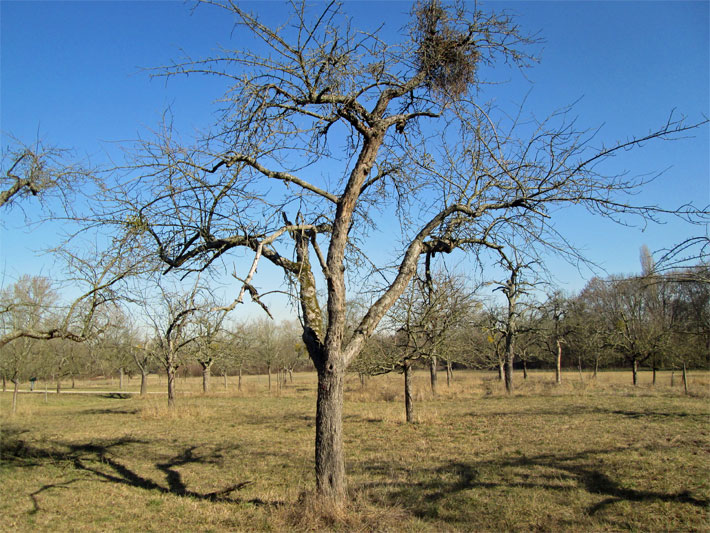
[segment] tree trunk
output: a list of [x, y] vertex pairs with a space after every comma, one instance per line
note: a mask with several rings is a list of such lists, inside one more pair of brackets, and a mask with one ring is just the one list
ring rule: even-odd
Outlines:
[[682, 380], [684, 387], [684, 394], [687, 395], [688, 393], [688, 388], [687, 373], [686, 364], [684, 361], [683, 365], [682, 376]]
[[433, 396], [437, 395], [437, 356], [432, 356], [430, 360], [430, 375], [431, 389]]
[[202, 363], [202, 377], [203, 393], [205, 394], [209, 392], [210, 381], [211, 373], [211, 364], [206, 364]]
[[634, 358], [632, 361], [633, 385], [637, 387], [638, 381], [638, 363], [637, 359]]
[[595, 362], [593, 374], [593, 379], [595, 379], [597, 378], [599, 362], [599, 358], [597, 357], [595, 357]]
[[657, 369], [655, 364], [654, 363], [652, 370], [652, 385], [654, 386], [656, 385]]
[[119, 390], [123, 390], [124, 386], [124, 372], [123, 367], [120, 367], [119, 370]]
[[581, 356], [578, 356], [578, 370], [580, 378], [580, 381], [583, 382], [582, 362]]
[[513, 379], [514, 349], [514, 332], [512, 329], [512, 322], [511, 324], [511, 328], [508, 332], [506, 338], [506, 343], [504, 355], [505, 362], [504, 369], [504, 377], [506, 394], [511, 395], [513, 392]]
[[268, 390], [271, 391], [271, 365], [267, 365], [268, 381]]
[[527, 366], [527, 362], [524, 358], [522, 362], [523, 366], [523, 376], [525, 380], [528, 378]]
[[453, 377], [452, 364], [450, 360], [447, 360], [446, 363], [447, 388], [448, 386], [450, 388]]
[[238, 372], [238, 391], [241, 391], [242, 389], [242, 367], [240, 364]]
[[11, 380], [14, 385], [13, 393], [11, 410], [12, 414], [16, 413], [17, 404], [17, 400], [19, 385], [19, 380], [17, 379], [13, 379]]
[[7, 389], [6, 384], [6, 377], [4, 374], [2, 377], [2, 388], [3, 392], [6, 392]]
[[343, 402], [344, 370], [339, 370], [331, 363], [326, 363], [324, 368], [318, 370], [318, 385], [316, 421], [315, 459], [316, 481], [317, 490], [321, 497], [337, 505], [344, 503], [346, 490], [344, 456], [342, 433], [342, 412]]
[[228, 386], [227, 373], [225, 369], [223, 372], [223, 377], [224, 387], [226, 391], [228, 388]]
[[45, 384], [44, 399], [45, 403], [48, 403], [48, 386], [46, 381], [45, 380]]
[[513, 354], [508, 354], [505, 361], [504, 371], [505, 385], [506, 393], [510, 395], [513, 393]]
[[75, 377], [76, 376], [72, 375], [72, 384], [71, 388], [74, 389], [75, 389]]
[[143, 369], [141, 369], [141, 379], [140, 392], [140, 396], [144, 397], [147, 393], [147, 372]]
[[504, 360], [501, 358], [499, 358], [498, 365], [498, 377], [499, 381], [503, 381], [504, 377]]
[[671, 373], [670, 382], [670, 386], [673, 387], [674, 387], [674, 378], [675, 370], [673, 369]]
[[365, 385], [365, 374], [362, 372], [360, 372], [359, 375], [361, 387], [361, 389], [364, 389]]
[[559, 339], [557, 339], [556, 344], [557, 348], [556, 367], [556, 384], [559, 385], [561, 384], [561, 363], [562, 349], [562, 345]]
[[168, 366], [167, 371], [167, 380], [168, 402], [168, 407], [171, 409], [175, 407], [175, 368], [171, 366]]
[[56, 393], [59, 395], [61, 392], [61, 379], [58, 379], [56, 385]]
[[293, 371], [294, 370], [290, 369], [288, 371], [289, 376], [289, 380], [292, 385], [293, 383]]
[[412, 393], [411, 378], [412, 371], [411, 370], [411, 363], [408, 359], [403, 362], [404, 380], [404, 388], [406, 419], [407, 423], [414, 423], [414, 409]]

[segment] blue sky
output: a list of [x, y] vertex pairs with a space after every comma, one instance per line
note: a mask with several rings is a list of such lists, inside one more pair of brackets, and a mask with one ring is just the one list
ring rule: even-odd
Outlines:
[[[159, 66], [181, 56], [180, 47], [195, 58], [207, 55], [218, 45], [239, 46], [239, 35], [223, 12], [203, 6], [191, 11], [191, 5], [180, 2], [16, 2], [4, 0], [0, 3], [1, 37], [0, 127], [4, 147], [9, 133], [30, 143], [38, 136], [49, 143], [74, 149], [77, 156], [99, 165], [118, 153], [118, 141], [133, 139], [158, 123], [164, 109], [171, 107], [177, 127], [187, 134], [212, 122], [213, 101], [220, 96], [224, 87], [215, 80], [194, 76], [177, 80], [152, 79], [143, 68]], [[710, 113], [709, 2], [499, 2], [479, 3], [484, 9], [509, 10], [526, 31], [537, 34], [546, 42], [535, 49], [542, 61], [522, 75], [505, 67], [492, 73], [493, 81], [510, 83], [488, 86], [483, 93], [503, 107], [518, 104], [527, 94], [527, 107], [541, 118], [559, 108], [579, 100], [575, 110], [579, 124], [592, 128], [602, 126], [598, 141], [612, 142], [643, 134], [663, 123], [673, 108], [695, 121]], [[710, 203], [709, 151], [708, 127], [702, 128], [689, 140], [659, 144], [616, 158], [608, 171], [640, 174], [668, 169], [662, 178], [642, 193], [640, 200], [672, 207], [690, 201], [704, 205]], [[561, 218], [558, 227], [594, 261], [613, 273], [638, 271], [639, 247], [644, 244], [657, 251], [701, 230], [673, 222], [644, 229], [624, 228], [577, 213]], [[23, 213], [16, 209], [2, 214], [0, 266], [7, 284], [23, 273], [51, 272], [46, 260], [35, 252], [56, 241], [57, 224], [32, 231], [26, 227]], [[355, 16], [355, 23], [371, 26], [385, 22], [385, 35], [398, 31], [406, 22], [410, 2], [344, 1], [345, 10]], [[588, 276], [556, 260], [551, 265], [564, 287], [579, 290]], [[246, 7], [261, 11], [267, 19], [279, 20], [281, 2], [245, 2]], [[30, 217], [37, 206], [30, 201], [23, 206]]]

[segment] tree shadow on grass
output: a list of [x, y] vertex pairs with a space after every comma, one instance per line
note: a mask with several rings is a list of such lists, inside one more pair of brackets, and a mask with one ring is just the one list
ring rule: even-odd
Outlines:
[[[243, 481], [211, 492], [201, 493], [189, 489], [182, 478], [178, 468], [190, 464], [215, 464], [221, 457], [219, 450], [207, 455], [195, 454], [196, 446], [188, 447], [166, 461], [159, 462], [154, 465], [165, 477], [164, 484], [142, 476], [115, 458], [113, 451], [124, 446], [136, 444], [148, 444], [147, 441], [126, 437], [106, 441], [92, 442], [83, 444], [65, 443], [55, 443], [45, 448], [30, 444], [19, 438], [20, 432], [2, 435], [0, 442], [0, 458], [6, 466], [31, 467], [42, 466], [49, 463], [71, 463], [77, 471], [92, 474], [103, 482], [119, 484], [158, 492], [165, 494], [210, 501], [222, 501], [234, 503], [248, 503], [259, 506], [269, 505], [274, 506], [282, 505], [282, 502], [268, 502], [258, 498], [244, 499], [232, 497], [232, 493], [239, 490], [252, 483], [252, 481]], [[36, 496], [51, 489], [64, 488], [82, 479], [74, 479], [66, 482], [48, 484], [29, 495], [33, 502], [32, 515], [41, 510]]]
[[670, 411], [647, 410], [643, 409], [633, 410], [608, 409], [603, 407], [578, 405], [572, 406], [565, 405], [558, 408], [532, 408], [522, 407], [518, 410], [514, 411], [484, 412], [486, 413], [474, 412], [466, 414], [471, 418], [478, 419], [482, 416], [489, 417], [510, 417], [517, 416], [524, 413], [527, 416], [559, 416], [586, 415], [615, 415], [635, 419], [650, 420], [654, 419], [658, 420], [685, 419], [701, 422], [707, 421], [707, 413], [694, 413], [683, 411], [678, 411], [674, 412]]
[[[596, 466], [601, 456], [629, 449], [622, 447], [614, 449], [600, 449], [568, 454], [544, 454], [497, 460], [474, 462], [449, 461], [438, 466], [429, 468], [419, 467], [412, 469], [386, 463], [356, 465], [369, 476], [380, 478], [409, 478], [425, 480], [416, 482], [398, 482], [386, 481], [361, 484], [360, 489], [385, 488], [385, 502], [390, 505], [404, 506], [417, 517], [424, 519], [438, 518], [439, 505], [461, 492], [471, 489], [504, 490], [514, 488], [556, 491], [569, 491], [573, 488], [581, 488], [590, 494], [602, 496], [602, 500], [586, 509], [586, 514], [593, 515], [611, 504], [622, 501], [633, 502], [650, 502], [654, 501], [682, 503], [704, 508], [710, 507], [710, 500], [695, 498], [688, 490], [674, 493], [626, 488]], [[517, 480], [511, 481], [494, 473], [513, 468]], [[459, 522], [466, 522], [465, 512], [459, 515]]]

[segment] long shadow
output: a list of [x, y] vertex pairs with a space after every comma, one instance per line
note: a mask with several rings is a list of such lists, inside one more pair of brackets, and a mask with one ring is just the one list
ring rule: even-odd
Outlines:
[[[364, 472], [382, 478], [391, 478], [394, 472], [400, 478], [406, 476], [427, 481], [407, 483], [386, 481], [361, 484], [360, 488], [385, 488], [388, 503], [394, 505], [406, 505], [417, 518], [434, 518], [437, 503], [463, 491], [476, 488], [491, 489], [510, 487], [540, 489], [555, 491], [569, 491], [570, 481], [590, 493], [607, 497], [586, 509], [588, 514], [593, 515], [609, 505], [621, 501], [637, 502], [656, 501], [684, 503], [705, 508], [710, 506], [710, 500], [696, 498], [687, 491], [672, 493], [638, 490], [626, 488], [605, 473], [591, 465], [599, 456], [627, 450], [626, 446], [613, 449], [599, 449], [570, 454], [544, 454], [499, 460], [472, 462], [449, 461], [437, 467], [413, 469], [386, 463], [358, 465]], [[506, 481], [481, 481], [481, 473], [514, 466], [521, 469], [522, 481], [513, 483]], [[525, 471], [537, 467], [553, 470], [556, 474], [547, 476]]]
[[565, 416], [591, 414], [602, 414], [623, 416], [629, 418], [640, 419], [653, 418], [666, 420], [675, 418], [692, 419], [702, 422], [707, 421], [707, 413], [701, 413], [652, 411], [640, 410], [631, 410], [609, 409], [593, 406], [568, 406], [558, 409], [551, 408], [533, 409], [522, 408], [516, 411], [484, 412], [471, 412], [466, 415], [473, 418], [488, 417], [501, 417], [516, 416], [523, 412], [528, 416]]
[[[63, 449], [41, 448], [29, 444], [18, 438], [19, 432], [9, 438], [6, 434], [0, 444], [0, 456], [5, 464], [18, 467], [40, 466], [46, 462], [67, 462], [73, 465], [76, 470], [91, 473], [103, 481], [184, 497], [210, 501], [225, 501], [233, 503], [248, 503], [259, 506], [266, 505], [278, 506], [283, 502], [268, 502], [258, 498], [248, 499], [235, 498], [229, 495], [252, 483], [252, 481], [239, 482], [212, 492], [202, 493], [191, 490], [187, 487], [177, 468], [191, 463], [208, 464], [218, 462], [220, 458], [219, 451], [207, 456], [195, 455], [196, 446], [188, 447], [165, 462], [156, 463], [155, 467], [165, 475], [165, 485], [140, 475], [112, 456], [113, 449], [132, 444], [147, 444], [146, 441], [130, 438], [122, 438], [99, 443], [93, 442], [83, 444], [55, 443]], [[79, 479], [66, 482], [47, 484], [30, 495], [34, 505], [32, 515], [40, 510], [37, 497], [40, 493], [57, 488], [65, 488]], [[94, 466], [90, 463], [97, 463], [101, 466]]]

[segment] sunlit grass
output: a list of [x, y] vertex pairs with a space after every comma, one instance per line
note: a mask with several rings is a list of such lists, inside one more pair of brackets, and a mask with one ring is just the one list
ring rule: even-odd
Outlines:
[[[225, 391], [221, 377], [213, 378], [213, 392], [203, 396], [199, 378], [179, 379], [177, 408], [169, 412], [164, 396], [117, 398], [88, 395], [20, 395], [17, 415], [9, 416], [10, 392], [0, 395], [2, 449], [0, 515], [3, 530], [30, 531], [164, 531], [167, 524], [179, 531], [271, 530], [412, 531], [699, 531], [708, 530], [710, 491], [710, 438], [707, 373], [690, 373], [690, 395], [685, 397], [678, 373], [671, 389], [669, 373], [659, 373], [655, 388], [645, 372], [640, 387], [631, 387], [629, 373], [601, 373], [595, 381], [590, 374], [564, 373], [562, 386], [554, 385], [551, 373], [532, 372], [527, 381], [516, 375], [516, 394], [508, 398], [493, 373], [457, 372], [451, 388], [441, 374], [437, 398], [431, 395], [425, 371], [415, 375], [416, 424], [405, 424], [401, 374], [369, 379], [363, 388], [356, 376], [349, 377], [346, 388], [345, 437], [351, 504], [344, 512], [331, 514], [312, 500], [315, 408], [315, 375], [299, 374], [285, 388], [268, 390], [266, 376], [248, 376], [240, 393], [232, 377]], [[77, 382], [76, 388], [102, 390], [112, 383]], [[151, 375], [150, 389], [159, 392], [165, 381]], [[126, 387], [139, 387], [136, 377]]]

